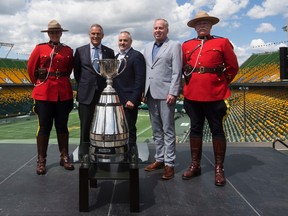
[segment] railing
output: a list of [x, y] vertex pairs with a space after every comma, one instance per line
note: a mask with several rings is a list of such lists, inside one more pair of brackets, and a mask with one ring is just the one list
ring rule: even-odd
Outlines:
[[277, 139], [272, 143], [272, 146], [275, 150], [275, 146], [276, 142], [279, 142], [287, 148], [288, 148], [288, 146], [284, 141]]

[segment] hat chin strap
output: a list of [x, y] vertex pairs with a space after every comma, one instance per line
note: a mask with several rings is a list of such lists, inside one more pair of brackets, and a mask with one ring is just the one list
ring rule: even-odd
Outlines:
[[49, 43], [50, 44], [55, 46], [60, 45], [60, 42], [54, 42], [50, 40]]
[[198, 36], [197, 39], [203, 40], [207, 40], [212, 38], [212, 36], [211, 35], [208, 35], [204, 36]]

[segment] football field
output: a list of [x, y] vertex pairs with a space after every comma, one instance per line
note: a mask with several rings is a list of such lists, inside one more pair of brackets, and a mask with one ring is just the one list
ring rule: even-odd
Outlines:
[[[0, 122], [0, 143], [35, 143], [35, 139], [36, 133], [38, 126], [38, 120], [36, 115], [29, 116], [21, 116], [13, 118], [1, 119]], [[137, 135], [138, 143], [146, 142], [147, 143], [152, 143], [152, 134], [151, 125], [148, 112], [147, 110], [139, 110], [137, 125]], [[70, 114], [68, 123], [69, 127], [70, 139], [70, 143], [76, 144], [79, 142], [80, 128], [79, 119], [77, 110], [73, 110]], [[175, 122], [177, 137], [177, 142], [183, 142], [185, 138], [186, 133], [189, 128], [189, 121], [186, 115], [182, 113], [175, 113]], [[54, 125], [50, 137], [50, 143], [56, 143], [56, 135]]]

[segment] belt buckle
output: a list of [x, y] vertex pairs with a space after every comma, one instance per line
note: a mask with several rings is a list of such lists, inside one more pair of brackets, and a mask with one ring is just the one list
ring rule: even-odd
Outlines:
[[202, 74], [205, 72], [205, 68], [202, 66], [200, 66], [199, 71], [199, 72], [197, 73]]
[[61, 75], [59, 71], [56, 71], [55, 73], [56, 79], [59, 79], [60, 75]]

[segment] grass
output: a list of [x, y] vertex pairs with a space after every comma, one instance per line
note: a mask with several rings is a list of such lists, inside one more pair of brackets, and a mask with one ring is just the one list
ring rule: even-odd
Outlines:
[[[38, 126], [38, 121], [37, 116], [32, 115], [34, 116], [5, 119], [0, 120], [0, 140], [18, 140], [31, 139], [35, 139], [36, 133]], [[151, 140], [152, 133], [151, 130], [151, 126], [148, 111], [146, 110], [139, 110], [137, 125], [138, 138], [138, 142], [143, 142], [148, 139]], [[77, 110], [74, 110], [70, 113], [68, 125], [70, 136], [72, 138], [79, 139], [80, 135], [80, 126], [78, 114]], [[50, 136], [51, 140], [56, 138], [56, 134], [54, 125]]]

